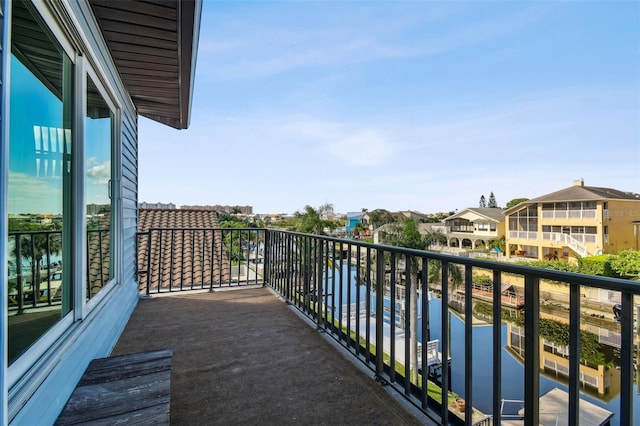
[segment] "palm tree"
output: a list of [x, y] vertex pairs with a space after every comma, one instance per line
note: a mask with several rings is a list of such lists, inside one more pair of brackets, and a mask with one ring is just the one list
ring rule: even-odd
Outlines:
[[298, 211], [294, 213], [295, 225], [295, 231], [320, 235], [325, 235], [324, 228], [334, 229], [337, 225], [336, 222], [328, 218], [329, 214], [333, 211], [333, 205], [329, 203], [326, 203], [316, 209], [309, 205], [305, 206], [302, 212]]
[[[420, 233], [417, 221], [411, 218], [407, 218], [402, 223], [397, 225], [390, 235], [388, 243], [395, 246], [421, 250], [429, 249], [433, 245], [446, 243], [446, 236], [440, 232], [428, 232], [425, 234]], [[416, 258], [410, 260], [411, 265], [405, 272], [408, 276], [409, 287], [405, 290], [410, 296], [411, 302], [409, 307], [410, 323], [410, 328], [409, 332], [411, 341], [410, 346], [411, 350], [410, 357], [410, 367], [412, 374], [411, 381], [417, 383], [418, 368], [417, 351], [417, 326], [418, 272], [421, 268], [422, 259]]]
[[[20, 239], [19, 246], [20, 257], [30, 262], [32, 269], [32, 276], [33, 296], [35, 302], [40, 296], [40, 287], [42, 279], [41, 271], [42, 267], [42, 261], [50, 255], [58, 255], [61, 250], [61, 239], [59, 235], [53, 235], [49, 232], [33, 233], [27, 235], [23, 235]], [[16, 245], [14, 256], [18, 260], [18, 245]]]

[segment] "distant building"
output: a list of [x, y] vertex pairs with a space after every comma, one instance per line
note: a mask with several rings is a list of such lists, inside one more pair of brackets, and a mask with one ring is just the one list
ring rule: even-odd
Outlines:
[[350, 236], [352, 232], [355, 227], [360, 223], [364, 215], [364, 212], [347, 212], [346, 217], [345, 233]]
[[92, 216], [108, 212], [110, 211], [111, 205], [109, 204], [87, 204], [86, 209], [86, 213], [88, 216]]
[[175, 209], [176, 205], [172, 203], [154, 203], [140, 202], [139, 205], [139, 209]]
[[391, 214], [395, 217], [396, 221], [400, 223], [406, 219], [412, 219], [418, 222], [425, 222], [429, 221], [429, 216], [420, 212], [408, 210], [406, 211], [399, 211]]
[[232, 206], [228, 205], [184, 205], [179, 207], [181, 208], [179, 209], [197, 210], [214, 211], [228, 213], [238, 213], [245, 215], [253, 215], [253, 206], [240, 206], [236, 205]]

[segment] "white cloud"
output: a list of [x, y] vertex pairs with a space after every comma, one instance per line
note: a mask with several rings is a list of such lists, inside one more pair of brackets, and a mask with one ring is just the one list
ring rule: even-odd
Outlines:
[[13, 214], [28, 213], [45, 213], [58, 214], [62, 212], [62, 185], [61, 178], [53, 176], [43, 177], [38, 177], [24, 173], [12, 172], [10, 170], [8, 182], [9, 186], [8, 196], [9, 212]]
[[110, 161], [90, 167], [87, 171], [87, 176], [89, 177], [93, 184], [103, 185], [108, 184], [108, 182], [111, 177], [111, 168]]

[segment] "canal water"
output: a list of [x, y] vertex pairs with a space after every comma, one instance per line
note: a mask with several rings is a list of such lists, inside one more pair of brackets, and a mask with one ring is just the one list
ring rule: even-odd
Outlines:
[[[492, 414], [492, 396], [494, 377], [491, 366], [493, 361], [492, 340], [492, 325], [475, 325], [472, 330], [473, 381], [472, 386], [474, 407], [487, 414]], [[502, 356], [502, 398], [510, 400], [524, 400], [524, 368], [522, 359], [509, 349], [507, 336], [508, 330], [507, 324], [502, 324]], [[464, 350], [464, 321], [449, 308], [451, 375], [451, 389], [464, 398], [465, 375], [464, 370], [465, 355]], [[594, 392], [581, 392], [580, 398], [615, 413], [610, 422], [612, 426], [619, 425], [619, 390], [610, 390], [608, 395], [599, 396]], [[430, 339], [442, 341], [441, 330], [442, 300], [437, 298], [430, 298], [429, 308]], [[359, 298], [357, 299], [355, 272], [352, 270], [351, 285], [347, 287], [346, 269], [343, 273], [342, 303], [343, 309], [349, 301], [347, 297], [349, 291], [351, 298], [349, 303], [366, 302], [366, 286], [359, 285]], [[540, 396], [556, 387], [568, 392], [568, 386], [563, 382], [540, 372]], [[634, 418], [640, 425], [640, 390], [634, 393]], [[505, 412], [515, 413], [520, 407], [518, 403], [505, 405]], [[336, 307], [340, 301], [339, 281], [335, 279]], [[375, 308], [375, 296], [372, 289], [370, 306]], [[331, 277], [325, 290], [332, 295]], [[419, 320], [418, 330], [421, 330], [421, 320]], [[384, 305], [389, 306], [388, 298]], [[422, 306], [419, 300], [418, 307]], [[385, 320], [389, 321], [388, 314]]]

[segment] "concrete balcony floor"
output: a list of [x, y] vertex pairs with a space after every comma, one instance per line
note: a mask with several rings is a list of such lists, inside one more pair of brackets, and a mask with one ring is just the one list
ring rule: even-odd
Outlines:
[[408, 425], [433, 424], [391, 390], [376, 383], [369, 371], [355, 364], [327, 337], [268, 289], [260, 287], [190, 294], [180, 293], [140, 300], [112, 355], [117, 355], [166, 348], [173, 349], [171, 380], [171, 423], [177, 425], [214, 424], [227, 425], [260, 424], [297, 425]]

